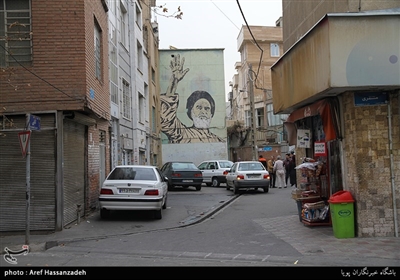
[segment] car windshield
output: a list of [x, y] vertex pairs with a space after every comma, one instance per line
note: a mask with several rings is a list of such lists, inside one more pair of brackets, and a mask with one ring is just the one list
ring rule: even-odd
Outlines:
[[238, 170], [240, 171], [244, 171], [259, 170], [263, 170], [263, 168], [262, 164], [258, 163], [241, 163], [239, 166]]
[[197, 166], [193, 163], [183, 162], [179, 162], [181, 163], [174, 163], [172, 164], [172, 168], [175, 170], [185, 170], [183, 169], [192, 170], [198, 170]]
[[149, 168], [131, 167], [116, 167], [112, 172], [107, 179], [108, 180], [143, 180], [156, 181], [157, 177], [153, 169]]
[[221, 169], [222, 168], [230, 168], [233, 164], [234, 163], [230, 162], [226, 161], [228, 162], [220, 162]]

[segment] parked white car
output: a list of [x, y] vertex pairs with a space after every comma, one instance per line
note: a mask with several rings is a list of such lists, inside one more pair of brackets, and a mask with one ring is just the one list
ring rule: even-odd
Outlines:
[[121, 165], [114, 168], [106, 178], [102, 186], [99, 197], [100, 213], [101, 218], [109, 218], [111, 210], [149, 210], [154, 211], [154, 215], [155, 219], [162, 219], [162, 209], [166, 209], [168, 189], [168, 183], [167, 179], [156, 166], [136, 165]]
[[198, 165], [198, 167], [201, 171], [203, 174], [203, 183], [204, 183], [208, 186], [218, 187], [221, 183], [226, 183], [226, 178], [224, 172], [229, 170], [232, 166], [234, 162], [227, 160], [207, 160], [209, 161], [204, 161]]
[[269, 190], [269, 185], [270, 177], [269, 173], [265, 168], [261, 162], [257, 161], [243, 161], [239, 162], [236, 162], [228, 172], [226, 176], [226, 189], [228, 190], [232, 188], [235, 194], [239, 193], [239, 189], [255, 189], [262, 188], [266, 194]]

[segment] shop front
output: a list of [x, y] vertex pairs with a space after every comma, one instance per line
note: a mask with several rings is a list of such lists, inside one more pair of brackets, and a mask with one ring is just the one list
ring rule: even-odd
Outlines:
[[[274, 114], [289, 114], [285, 127], [288, 134], [289, 145], [295, 145], [297, 172], [297, 191], [293, 195], [298, 203], [301, 220], [311, 225], [323, 224], [330, 225], [331, 217], [324, 217], [329, 197], [342, 190], [350, 193], [354, 199], [355, 235], [361, 237], [398, 236], [400, 222], [399, 209], [399, 177], [393, 175], [399, 173], [400, 155], [399, 129], [400, 105], [399, 31], [400, 9], [387, 11], [372, 11], [361, 13], [345, 13], [327, 14], [291, 47], [284, 54], [271, 68]], [[316, 221], [319, 217], [325, 220]]]
[[336, 192], [343, 189], [340, 159], [340, 142], [341, 136], [338, 98], [326, 98], [307, 106], [295, 110], [284, 123], [288, 136], [289, 145], [294, 145], [296, 150], [297, 188], [293, 190], [292, 196], [295, 200], [298, 207], [300, 221], [307, 225], [331, 225], [331, 219], [329, 215], [329, 207], [328, 200], [331, 195]]

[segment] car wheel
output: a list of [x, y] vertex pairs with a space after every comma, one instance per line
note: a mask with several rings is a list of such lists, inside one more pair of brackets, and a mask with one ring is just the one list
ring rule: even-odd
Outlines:
[[264, 187], [263, 189], [265, 193], [268, 193], [269, 189], [269, 187]]
[[239, 188], [235, 186], [232, 188], [234, 188], [233, 191], [234, 189], [234, 194], [238, 194], [239, 192]]
[[226, 186], [226, 190], [230, 190], [230, 188], [227, 184]]
[[174, 188], [174, 186], [172, 185], [168, 185], [168, 191], [172, 191]]
[[166, 209], [167, 207], [167, 198], [166, 196], [163, 206], [162, 204], [162, 209]]
[[108, 219], [110, 216], [110, 210], [108, 210], [103, 208], [101, 209], [100, 210], [100, 217], [103, 219]]
[[201, 185], [197, 185], [196, 188], [197, 191], [200, 191], [201, 189]]
[[212, 177], [212, 186], [215, 187], [219, 187], [220, 183], [218, 179], [219, 178], [214, 177], [213, 179]]
[[154, 218], [158, 220], [161, 219], [162, 219], [162, 210], [160, 209], [158, 210], [154, 210]]

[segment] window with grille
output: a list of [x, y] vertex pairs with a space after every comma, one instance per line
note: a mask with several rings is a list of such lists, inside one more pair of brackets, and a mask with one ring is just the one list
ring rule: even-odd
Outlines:
[[0, 67], [31, 66], [32, 62], [32, 45], [31, 22], [31, 13], [30, 0], [0, 0]]
[[123, 86], [123, 117], [129, 119], [131, 119], [131, 101], [129, 87], [129, 83], [125, 80], [123, 78], [122, 82]]

